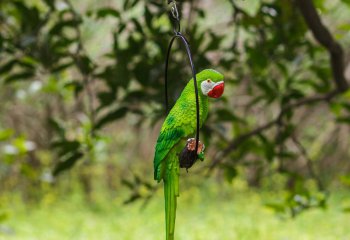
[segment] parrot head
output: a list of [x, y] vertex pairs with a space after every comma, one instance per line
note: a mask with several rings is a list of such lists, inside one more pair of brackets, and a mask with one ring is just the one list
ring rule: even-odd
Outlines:
[[220, 98], [224, 91], [224, 83], [223, 78], [224, 78], [222, 74], [214, 70], [210, 69], [206, 69], [197, 74], [197, 81], [200, 86], [203, 95], [213, 98]]

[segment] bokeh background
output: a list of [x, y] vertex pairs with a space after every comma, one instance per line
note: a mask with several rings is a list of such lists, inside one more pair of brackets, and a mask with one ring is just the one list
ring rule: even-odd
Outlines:
[[[0, 8], [0, 239], [37, 240], [94, 239], [164, 239], [164, 208], [162, 186], [153, 180], [153, 161], [154, 147], [164, 116], [164, 64], [167, 45], [173, 33], [167, 1], [113, 0], [1, 0]], [[350, 0], [207, 0], [203, 1], [178, 1], [182, 32], [189, 40], [197, 71], [212, 67], [225, 75], [225, 93], [222, 99], [211, 101], [209, 117], [201, 132], [201, 139], [207, 147], [205, 161], [197, 163], [188, 172], [181, 171], [176, 233], [177, 239], [201, 240], [226, 239], [350, 239], [349, 224], [350, 214], [350, 162], [349, 156], [350, 92], [348, 87], [350, 76]], [[174, 49], [169, 67], [171, 104], [175, 101], [191, 76], [190, 68], [183, 48], [178, 44]]]

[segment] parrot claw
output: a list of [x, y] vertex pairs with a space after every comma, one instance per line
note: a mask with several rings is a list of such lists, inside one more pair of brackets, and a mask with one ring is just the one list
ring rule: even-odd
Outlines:
[[204, 159], [204, 153], [205, 145], [199, 141], [198, 144], [198, 148], [197, 153], [195, 153], [196, 143], [196, 139], [194, 138], [189, 138], [187, 141], [186, 145], [180, 154], [179, 158], [180, 168], [186, 168], [187, 171], [189, 167], [190, 169], [196, 161], [198, 159], [200, 159], [202, 162]]
[[[193, 151], [195, 150], [196, 143], [196, 139], [194, 138], [190, 138], [188, 139], [187, 140], [187, 146], [188, 150]], [[199, 154], [204, 153], [205, 147], [205, 145], [200, 141], [199, 140], [197, 154]]]

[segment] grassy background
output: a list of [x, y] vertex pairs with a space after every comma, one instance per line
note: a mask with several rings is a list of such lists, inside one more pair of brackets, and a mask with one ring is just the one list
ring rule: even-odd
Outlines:
[[[318, 209], [309, 210], [303, 213], [295, 219], [283, 218], [264, 206], [264, 203], [277, 197], [274, 192], [250, 190], [247, 189], [243, 182], [237, 181], [232, 185], [226, 183], [218, 184], [209, 179], [201, 184], [201, 188], [193, 187], [183, 190], [179, 199], [177, 216], [176, 235], [177, 239], [201, 240], [230, 239], [264, 239], [268, 240], [309, 239], [350, 239], [349, 222], [349, 213], [342, 211], [345, 199], [349, 199], [350, 193], [345, 191], [339, 191], [330, 197], [330, 207], [324, 210]], [[8, 205], [7, 211], [9, 218], [1, 227], [0, 240], [78, 240], [113, 239], [132, 240], [139, 239], [160, 240], [164, 238], [163, 194], [160, 188], [152, 200], [145, 206], [140, 202], [128, 205], [122, 205], [121, 196], [116, 198], [100, 195], [95, 204], [87, 204], [80, 193], [70, 196], [62, 196], [57, 200], [49, 194], [38, 206], [27, 206], [14, 199]]]

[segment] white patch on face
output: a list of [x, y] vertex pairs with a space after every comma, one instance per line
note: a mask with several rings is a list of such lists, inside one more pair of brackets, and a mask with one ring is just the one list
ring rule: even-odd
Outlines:
[[209, 79], [206, 80], [201, 83], [201, 90], [203, 94], [203, 95], [207, 96], [209, 91], [211, 91], [213, 88], [215, 84], [215, 82], [214, 82]]

